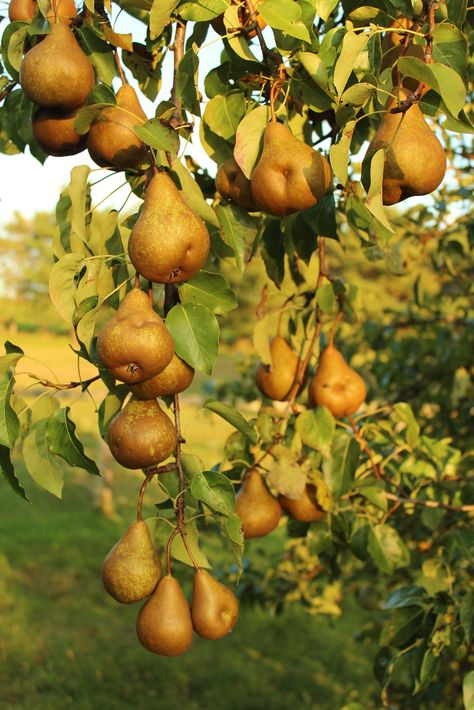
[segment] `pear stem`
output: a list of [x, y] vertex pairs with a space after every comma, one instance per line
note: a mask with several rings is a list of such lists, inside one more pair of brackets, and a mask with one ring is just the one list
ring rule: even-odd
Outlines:
[[362, 449], [366, 454], [368, 458], [376, 479], [379, 480], [381, 479], [381, 475], [379, 467], [376, 463], [374, 458], [373, 453], [368, 443], [365, 439], [361, 434], [352, 416], [348, 417], [354, 436], [355, 440], [359, 443]]
[[140, 287], [140, 276], [138, 271], [136, 271], [135, 276], [134, 284], [134, 288], [139, 289]]
[[249, 18], [252, 23], [255, 23], [255, 28], [260, 45], [264, 61], [268, 58], [278, 65], [282, 63], [281, 57], [277, 54], [269, 49], [263, 37], [262, 31], [258, 23], [257, 18], [257, 13], [252, 1], [253, 0], [245, 0], [246, 5], [249, 13]]
[[118, 52], [118, 48], [114, 50], [114, 55], [115, 61], [120, 78], [122, 82], [122, 86], [128, 84], [127, 80], [124, 74], [120, 59]]
[[66, 383], [55, 383], [48, 380], [42, 379], [31, 373], [28, 373], [29, 377], [33, 378], [35, 380], [44, 387], [53, 388], [57, 390], [66, 390], [73, 389], [79, 387], [84, 391], [88, 388], [90, 384], [100, 379], [100, 375], [97, 375], [85, 380], [81, 381], [73, 381]]
[[142, 507], [144, 495], [146, 489], [149, 483], [155, 474], [153, 471], [145, 473], [147, 474], [141, 486], [138, 499], [137, 508], [137, 521], [140, 522], [142, 521]]

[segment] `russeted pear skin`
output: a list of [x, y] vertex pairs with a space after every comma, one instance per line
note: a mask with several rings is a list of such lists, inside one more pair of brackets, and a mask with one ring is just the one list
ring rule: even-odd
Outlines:
[[219, 167], [216, 177], [216, 188], [223, 199], [232, 201], [240, 207], [250, 211], [257, 211], [258, 209], [253, 200], [250, 190], [250, 182], [247, 178], [234, 158], [229, 158]]
[[272, 339], [270, 346], [271, 362], [271, 366], [260, 364], [257, 369], [256, 374], [256, 382], [257, 386], [262, 393], [271, 399], [279, 401], [286, 401], [295, 382], [298, 368], [300, 363], [299, 359], [285, 339], [282, 336], [278, 335]]
[[[365, 160], [370, 157], [379, 149], [385, 149], [383, 184], [382, 182], [383, 205], [392, 205], [412, 196], [430, 194], [442, 183], [446, 170], [446, 156], [443, 147], [433, 131], [426, 122], [419, 106], [415, 103], [404, 113], [393, 114], [389, 111], [397, 105], [397, 100], [390, 98], [387, 103], [379, 126], [368, 148]], [[404, 100], [410, 93], [405, 89], [400, 89], [400, 101]]]
[[262, 476], [258, 471], [251, 469], [246, 475], [236, 497], [236, 513], [241, 519], [245, 539], [265, 536], [276, 528], [282, 515], [282, 509], [277, 499], [270, 493]]
[[164, 461], [175, 450], [177, 442], [177, 434], [172, 422], [155, 399], [146, 401], [132, 399], [125, 406], [112, 420], [108, 428], [107, 439], [112, 454], [117, 461], [126, 468], [135, 469], [146, 468]]
[[318, 505], [316, 494], [316, 489], [314, 485], [308, 484], [305, 488], [302, 495], [299, 499], [293, 499], [286, 496], [280, 495], [278, 499], [285, 513], [296, 520], [303, 522], [314, 522], [324, 517], [325, 513], [323, 509]]
[[161, 576], [161, 563], [152, 542], [147, 524], [143, 521], [136, 521], [129, 526], [123, 536], [114, 546], [105, 558], [102, 569], [102, 578], [105, 589], [117, 601], [124, 604], [134, 603], [150, 595], [155, 588]]
[[136, 627], [137, 636], [141, 644], [151, 652], [165, 656], [177, 656], [186, 652], [191, 645], [193, 638], [193, 628], [189, 606], [178, 581], [170, 574], [161, 579], [154, 592], [142, 607], [138, 615]]
[[238, 602], [232, 590], [219, 582], [205, 570], [200, 568], [195, 571], [193, 585], [193, 594], [191, 608], [191, 612], [193, 627], [197, 634], [203, 638], [210, 640], [218, 640], [227, 635], [232, 629], [239, 615], [239, 607]]
[[155, 398], [159, 396], [167, 396], [177, 394], [184, 391], [191, 385], [194, 375], [194, 369], [191, 367], [175, 354], [171, 361], [162, 372], [150, 379], [135, 385], [130, 385], [130, 389], [132, 393], [136, 398], [145, 400]]
[[40, 108], [35, 114], [32, 120], [32, 129], [34, 137], [44, 152], [51, 156], [60, 157], [74, 155], [79, 153], [85, 149], [87, 141], [87, 136], [77, 134], [74, 128], [74, 122], [78, 110], [66, 113], [56, 109]]
[[33, 17], [37, 8], [37, 4], [35, 0], [11, 0], [8, 10], [9, 18], [11, 22], [18, 21], [30, 21]]
[[309, 385], [309, 396], [311, 405], [323, 405], [336, 417], [344, 417], [349, 416], [357, 411], [366, 398], [366, 385], [360, 375], [347, 364], [339, 350], [334, 345], [328, 345], [323, 352], [320, 357], [317, 369]]
[[117, 92], [116, 101], [117, 107], [105, 107], [91, 125], [88, 136], [88, 150], [93, 160], [102, 167], [112, 167], [122, 169], [137, 167], [146, 157], [146, 148], [134, 130], [134, 126], [141, 125], [146, 121], [147, 117], [141, 106], [135, 91], [130, 85], [124, 84]]
[[251, 176], [250, 185], [252, 197], [258, 208], [270, 214], [281, 217], [314, 206], [328, 190], [331, 183], [331, 170], [325, 157], [308, 145], [295, 138], [287, 127], [281, 123], [272, 120], [267, 126], [264, 133], [263, 148], [260, 158]]
[[21, 62], [19, 80], [25, 95], [34, 103], [42, 107], [54, 107], [67, 112], [84, 105], [88, 94], [94, 85], [94, 71], [92, 65], [78, 44], [72, 31], [65, 23], [53, 23], [51, 27], [51, 31], [43, 40], [28, 51]]
[[131, 261], [136, 270], [149, 281], [161, 283], [181, 282], [192, 278], [202, 267], [208, 256], [210, 244], [209, 234], [204, 223], [188, 206], [170, 176], [165, 172], [158, 172], [152, 177], [145, 194], [143, 209], [131, 232], [128, 248]]
[[100, 330], [97, 341], [97, 352], [100, 360], [109, 373], [119, 380], [128, 384], [138, 383], [149, 379], [165, 369], [172, 359], [174, 352], [174, 341], [159, 315], [154, 310], [147, 295], [139, 289], [133, 289], [124, 298], [115, 314]]

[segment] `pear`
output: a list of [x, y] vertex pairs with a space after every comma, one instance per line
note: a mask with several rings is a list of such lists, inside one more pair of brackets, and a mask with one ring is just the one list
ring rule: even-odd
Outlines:
[[72, 24], [73, 19], [77, 17], [78, 13], [74, 0], [51, 0], [50, 8], [46, 16], [48, 21], [51, 23], [56, 22], [60, 22], [68, 25]]
[[286, 401], [295, 382], [300, 360], [282, 336], [278, 335], [272, 339], [270, 346], [271, 362], [271, 366], [260, 364], [257, 369], [256, 374], [256, 385], [263, 394], [271, 399], [279, 401]]
[[146, 401], [136, 400], [132, 398], [118, 414], [112, 419], [107, 432], [107, 439], [112, 455], [122, 466], [132, 469], [146, 468], [159, 463], [168, 458], [175, 449], [177, 444], [177, 435], [173, 423], [155, 399]]
[[221, 639], [231, 631], [239, 615], [239, 607], [237, 599], [231, 590], [219, 582], [205, 570], [200, 568], [195, 571], [193, 585], [193, 593], [191, 609], [192, 622], [195, 631], [203, 638], [211, 640]]
[[37, 8], [37, 2], [34, 0], [11, 0], [8, 10], [8, 15], [11, 22], [20, 21], [28, 22], [32, 20]]
[[216, 189], [224, 200], [231, 200], [241, 208], [251, 211], [257, 211], [258, 209], [253, 200], [250, 190], [250, 182], [246, 177], [238, 164], [234, 158], [229, 158], [219, 167], [216, 177]]
[[[380, 149], [385, 149], [384, 171], [382, 187], [384, 205], [393, 205], [409, 197], [432, 193], [441, 183], [446, 173], [446, 154], [440, 142], [425, 120], [418, 104], [414, 104], [404, 113], [391, 114], [389, 110], [397, 105], [397, 100], [389, 98], [379, 126], [368, 148], [365, 161]], [[405, 89], [400, 89], [400, 101], [404, 100], [410, 92]]]
[[259, 160], [251, 175], [250, 186], [253, 199], [258, 208], [276, 216], [282, 216], [314, 206], [329, 188], [331, 181], [331, 172], [327, 159], [309, 146], [295, 138], [287, 127], [281, 123], [272, 120], [267, 126], [264, 133], [263, 149]]
[[87, 136], [82, 136], [76, 133], [74, 126], [74, 122], [78, 110], [66, 113], [54, 108], [40, 108], [35, 114], [32, 121], [32, 128], [33, 134], [36, 140], [45, 153], [49, 155], [58, 157], [74, 155], [84, 150], [87, 142]]
[[277, 499], [272, 496], [261, 474], [256, 469], [250, 469], [246, 475], [236, 497], [236, 513], [241, 519], [245, 539], [265, 536], [277, 527], [282, 514], [282, 509]]
[[280, 495], [278, 499], [284, 511], [290, 516], [296, 520], [303, 522], [314, 522], [325, 516], [325, 511], [318, 505], [316, 494], [316, 489], [314, 485], [308, 484], [303, 492], [302, 496], [298, 499], [293, 499], [286, 496]]
[[145, 602], [138, 615], [136, 629], [139, 641], [149, 651], [165, 656], [177, 656], [186, 652], [191, 645], [193, 637], [193, 628], [189, 606], [178, 581], [170, 575], [162, 578], [150, 598]]
[[150, 379], [135, 385], [130, 385], [130, 389], [133, 395], [139, 399], [152, 399], [161, 396], [167, 396], [177, 394], [185, 390], [191, 385], [194, 375], [194, 369], [191, 367], [175, 354], [170, 363], [166, 366], [164, 370]]
[[97, 340], [97, 353], [103, 365], [118, 380], [131, 384], [142, 382], [163, 371], [170, 362], [174, 353], [174, 343], [171, 335], [160, 317], [154, 310], [147, 295], [139, 289], [133, 289], [124, 298], [115, 314], [100, 331]]
[[51, 31], [42, 41], [27, 52], [22, 61], [20, 67], [19, 81], [26, 96], [34, 103], [42, 107], [54, 107], [67, 112], [80, 107], [85, 103], [88, 94], [94, 85], [94, 71], [92, 65], [78, 44], [72, 31], [67, 25], [60, 23], [54, 23], [51, 27]]
[[135, 167], [146, 159], [146, 148], [133, 129], [138, 125], [142, 125], [148, 119], [140, 104], [135, 90], [129, 84], [125, 84], [118, 90], [116, 98], [117, 106], [104, 108], [90, 126], [88, 138], [88, 150], [93, 160], [102, 167], [111, 167], [122, 169]]
[[131, 261], [137, 271], [149, 281], [163, 283], [181, 282], [192, 278], [200, 269], [208, 257], [210, 242], [209, 235], [204, 223], [185, 202], [170, 176], [165, 172], [158, 172], [152, 178], [147, 188], [142, 211], [131, 232], [128, 248]]
[[362, 378], [346, 362], [341, 353], [335, 346], [330, 344], [325, 349], [320, 357], [317, 369], [309, 385], [309, 395], [311, 404], [324, 406], [336, 417], [344, 417], [355, 413], [366, 398], [366, 387]]
[[104, 586], [110, 595], [119, 602], [129, 604], [140, 600], [151, 594], [155, 588], [161, 576], [161, 565], [160, 560], [153, 546], [148, 527], [144, 521], [136, 521], [129, 526], [122, 537], [109, 552], [104, 561], [102, 569], [102, 578]]

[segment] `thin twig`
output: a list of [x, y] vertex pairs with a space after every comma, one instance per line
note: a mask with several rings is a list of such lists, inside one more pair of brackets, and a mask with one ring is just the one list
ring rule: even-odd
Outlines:
[[100, 374], [83, 381], [72, 381], [68, 383], [55, 383], [48, 380], [45, 380], [33, 374], [29, 373], [30, 377], [38, 381], [38, 383], [45, 387], [49, 387], [58, 390], [68, 390], [73, 389], [79, 387], [84, 391], [88, 388], [90, 384], [100, 379]]
[[444, 509], [452, 511], [469, 513], [474, 512], [474, 505], [463, 505], [457, 506], [436, 501], [426, 500], [414, 498], [407, 498], [386, 492], [384, 492], [385, 497], [389, 500], [400, 502], [402, 504], [408, 504], [417, 505], [429, 508], [438, 509]]

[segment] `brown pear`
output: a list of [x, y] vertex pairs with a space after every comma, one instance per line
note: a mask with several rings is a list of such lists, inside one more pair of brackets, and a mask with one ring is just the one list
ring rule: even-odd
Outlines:
[[26, 96], [34, 103], [42, 107], [54, 107], [66, 112], [71, 111], [82, 106], [85, 102], [88, 94], [94, 85], [94, 71], [92, 65], [78, 44], [72, 31], [66, 24], [54, 23], [51, 27], [51, 32], [39, 43], [27, 52], [21, 63], [19, 81]]
[[[390, 98], [387, 103], [379, 126], [368, 148], [365, 161], [381, 148], [385, 150], [383, 182], [383, 205], [393, 205], [409, 197], [432, 193], [441, 183], [446, 173], [446, 156], [443, 147], [433, 131], [426, 122], [418, 104], [414, 104], [404, 113], [393, 114], [389, 111], [397, 105], [397, 100]], [[400, 89], [400, 100], [404, 100], [411, 93], [405, 89]]]
[[257, 470], [251, 469], [246, 475], [236, 497], [236, 513], [241, 519], [245, 539], [265, 536], [277, 527], [282, 514], [282, 509], [277, 499], [270, 493], [262, 476]]
[[314, 206], [327, 191], [331, 183], [331, 173], [329, 164], [325, 157], [308, 145], [295, 138], [287, 127], [281, 123], [274, 121], [268, 124], [264, 133], [263, 149], [259, 160], [251, 175], [250, 186], [253, 199], [258, 208], [276, 216], [282, 216]]
[[311, 404], [324, 406], [336, 417], [345, 417], [355, 413], [366, 398], [366, 387], [362, 378], [346, 362], [341, 353], [335, 346], [330, 344], [325, 348], [320, 357], [317, 369], [309, 385], [309, 396]]
[[140, 104], [135, 90], [129, 84], [125, 84], [118, 90], [116, 98], [117, 105], [113, 107], [107, 107], [101, 110], [98, 117], [91, 124], [88, 137], [88, 150], [93, 160], [102, 167], [112, 167], [120, 169], [133, 168], [140, 164], [146, 157], [146, 148], [134, 130], [134, 126], [141, 125], [148, 119]]
[[104, 561], [102, 569], [102, 581], [109, 594], [119, 602], [126, 604], [134, 603], [150, 595], [155, 588], [161, 575], [161, 563], [152, 542], [147, 524], [143, 521], [136, 521], [129, 526], [123, 536], [110, 551]]
[[171, 178], [166, 172], [158, 172], [153, 176], [146, 190], [142, 211], [131, 232], [128, 248], [131, 261], [137, 271], [149, 281], [163, 283], [183, 282], [191, 278], [201, 269], [208, 256], [210, 243], [208, 231], [204, 223], [191, 209], [187, 204]]
[[27, 22], [32, 20], [37, 8], [37, 2], [34, 0], [11, 0], [8, 10], [9, 18], [11, 22], [18, 21], [23, 21]]
[[232, 629], [239, 615], [239, 607], [237, 599], [230, 589], [218, 581], [204, 569], [197, 569], [194, 576], [191, 613], [194, 630], [203, 638], [211, 640], [217, 640], [227, 635]]
[[219, 167], [216, 177], [216, 186], [217, 190], [223, 199], [232, 201], [240, 207], [250, 211], [257, 211], [258, 209], [253, 200], [250, 190], [250, 182], [246, 177], [238, 164], [234, 158], [229, 158]]
[[134, 396], [139, 399], [152, 399], [161, 396], [167, 396], [177, 394], [184, 391], [191, 385], [194, 375], [194, 369], [175, 354], [171, 361], [162, 372], [150, 379], [138, 384], [129, 386], [131, 391]]
[[189, 606], [178, 581], [170, 574], [161, 579], [157, 587], [149, 599], [145, 602], [138, 615], [136, 629], [139, 641], [149, 651], [165, 656], [177, 656], [186, 652], [191, 645], [193, 637], [193, 628]]
[[147, 295], [139, 289], [133, 289], [124, 298], [115, 314], [100, 331], [97, 340], [97, 353], [106, 370], [117, 379], [128, 384], [138, 383], [149, 379], [165, 369], [172, 359], [174, 352], [174, 341], [159, 315], [155, 312]]
[[256, 374], [256, 382], [257, 386], [262, 393], [271, 399], [279, 401], [287, 401], [295, 381], [300, 361], [299, 359], [285, 339], [282, 336], [278, 335], [272, 339], [270, 346], [271, 362], [271, 366], [260, 364], [257, 369]]
[[79, 153], [85, 149], [87, 142], [87, 135], [82, 136], [76, 133], [74, 129], [74, 123], [77, 111], [65, 113], [57, 109], [40, 108], [35, 114], [32, 120], [32, 127], [33, 135], [44, 152], [51, 156], [60, 157], [74, 155]]
[[155, 465], [167, 459], [176, 448], [177, 436], [174, 425], [155, 399], [145, 401], [132, 398], [118, 414], [112, 419], [107, 432], [107, 439], [112, 455], [122, 466], [132, 469], [140, 469]]
[[316, 489], [314, 485], [308, 484], [305, 488], [302, 495], [299, 499], [293, 499], [286, 496], [280, 495], [278, 499], [283, 509], [288, 515], [296, 520], [303, 522], [314, 522], [324, 517], [325, 513], [323, 509], [318, 505], [316, 494]]

